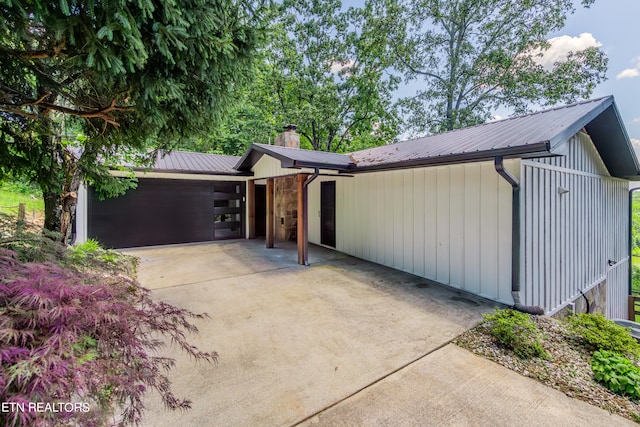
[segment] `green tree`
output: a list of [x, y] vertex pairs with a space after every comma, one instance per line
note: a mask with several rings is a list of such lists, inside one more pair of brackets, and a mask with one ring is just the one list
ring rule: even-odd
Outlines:
[[[527, 113], [529, 104], [548, 105], [589, 97], [596, 85], [604, 79], [607, 61], [603, 52], [594, 47], [570, 53], [567, 58], [548, 66], [543, 65], [541, 58], [550, 45], [547, 39], [549, 34], [562, 28], [568, 14], [574, 12], [573, 0], [417, 0], [368, 0], [375, 13], [379, 33], [388, 35], [387, 54], [394, 59], [394, 68], [403, 73], [407, 81], [419, 80], [423, 86], [413, 97], [403, 100], [403, 106], [412, 129], [418, 132], [440, 132], [485, 122], [496, 107], [508, 107], [516, 113]], [[582, 0], [583, 6], [589, 6], [595, 0]]]
[[170, 2], [155, 0], [115, 1], [62, 0], [53, 2], [0, 0], [0, 173], [20, 174], [39, 184], [45, 199], [45, 227], [66, 237], [75, 210], [76, 192], [82, 179], [101, 187], [108, 193], [117, 193], [123, 190], [107, 173], [106, 165], [113, 156], [129, 155], [137, 150], [148, 150], [143, 157], [150, 159], [154, 155], [146, 148], [171, 149], [182, 141], [205, 134], [218, 122], [232, 94], [232, 88], [249, 74], [254, 53], [262, 35], [263, 0], [178, 0]]
[[275, 11], [270, 42], [264, 50], [265, 67], [259, 80], [263, 90], [254, 91], [253, 100], [271, 110], [279, 126], [295, 122], [303, 146], [317, 150], [338, 152], [347, 151], [358, 145], [379, 145], [392, 140], [396, 137], [397, 117], [392, 101], [392, 94], [399, 81], [387, 73], [388, 64], [383, 61], [382, 36], [371, 25], [372, 17], [370, 8], [343, 10], [339, 0], [285, 0], [279, 9]]
[[631, 230], [632, 234], [632, 239], [631, 246], [634, 256], [640, 256], [640, 193], [634, 192], [632, 196], [632, 226]]
[[232, 155], [242, 155], [253, 142], [268, 143], [273, 140], [282, 129], [282, 123], [277, 123], [269, 101], [264, 99], [270, 96], [271, 91], [264, 79], [265, 61], [261, 58], [256, 60], [255, 66], [246, 84], [234, 86], [233, 100], [219, 124], [206, 136], [182, 142], [178, 148], [190, 151]]

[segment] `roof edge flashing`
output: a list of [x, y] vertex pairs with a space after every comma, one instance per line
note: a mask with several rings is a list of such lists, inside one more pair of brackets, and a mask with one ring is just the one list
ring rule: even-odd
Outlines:
[[496, 157], [502, 157], [506, 159], [518, 158], [541, 157], [546, 157], [553, 154], [549, 152], [550, 146], [549, 141], [542, 141], [542, 142], [524, 147], [512, 147], [499, 150], [491, 150], [469, 153], [456, 154], [452, 155], [419, 159], [389, 163], [383, 163], [359, 167], [349, 171], [353, 173], [384, 170], [408, 168], [421, 167], [426, 167], [464, 163], [489, 161], [493, 162]]

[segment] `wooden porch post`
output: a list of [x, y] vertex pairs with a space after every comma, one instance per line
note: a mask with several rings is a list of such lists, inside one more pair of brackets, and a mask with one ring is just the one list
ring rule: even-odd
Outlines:
[[305, 209], [305, 203], [307, 187], [303, 186], [307, 176], [306, 174], [298, 174], [297, 177], [297, 241], [298, 263], [300, 265], [305, 265], [305, 256], [304, 250], [307, 237], [305, 224], [307, 220]]
[[267, 178], [266, 197], [266, 237], [265, 239], [267, 248], [274, 248], [274, 238], [275, 234], [274, 223], [274, 178]]
[[248, 224], [248, 239], [256, 239], [256, 220], [255, 185], [255, 180], [248, 180], [247, 183], [246, 192], [247, 204], [248, 216], [247, 220]]

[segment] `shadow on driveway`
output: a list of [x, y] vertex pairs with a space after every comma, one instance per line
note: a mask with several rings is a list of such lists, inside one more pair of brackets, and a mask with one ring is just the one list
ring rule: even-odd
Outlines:
[[176, 394], [192, 400], [192, 409], [186, 412], [171, 412], [164, 409], [157, 396], [149, 395], [145, 426], [271, 426], [295, 424], [340, 401], [442, 346], [481, 320], [482, 314], [493, 309], [488, 302], [404, 273], [315, 246], [310, 247], [311, 268], [296, 265], [295, 245], [287, 243], [268, 251], [260, 241], [234, 241], [221, 243], [149, 248], [126, 251], [141, 258], [139, 277], [142, 285], [154, 289], [154, 298], [197, 312], [207, 312], [211, 318], [197, 323], [200, 332], [191, 341], [203, 351], [217, 350], [221, 357], [218, 365], [198, 364], [170, 347], [166, 352], [178, 362], [170, 377]]
[[143, 425], [151, 427], [176, 426], [417, 426], [434, 425], [457, 426], [537, 426], [632, 425], [636, 424], [552, 389], [448, 343], [481, 320], [482, 314], [492, 310], [492, 303], [411, 275], [315, 246], [310, 247], [311, 267], [297, 266], [295, 244], [283, 243], [268, 251], [260, 241], [235, 241], [219, 243], [130, 250], [126, 252], [141, 257], [139, 277], [142, 284], [153, 289], [154, 298], [197, 312], [207, 312], [212, 318], [197, 322], [200, 333], [191, 340], [200, 350], [220, 352], [219, 365], [199, 364], [169, 347], [166, 354], [178, 361], [170, 377], [177, 396], [192, 400], [192, 409], [185, 412], [168, 412], [153, 393], [146, 398], [147, 414]]

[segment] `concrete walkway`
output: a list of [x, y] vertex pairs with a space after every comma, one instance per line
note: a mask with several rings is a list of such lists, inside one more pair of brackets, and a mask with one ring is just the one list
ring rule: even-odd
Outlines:
[[479, 322], [482, 314], [491, 310], [493, 304], [413, 276], [311, 245], [309, 268], [296, 265], [295, 245], [283, 244], [268, 251], [260, 241], [233, 241], [220, 243], [130, 250], [126, 251], [141, 258], [139, 277], [142, 284], [154, 290], [155, 298], [198, 312], [207, 312], [212, 318], [196, 322], [201, 332], [190, 340], [202, 350], [220, 352], [219, 365], [198, 364], [170, 347], [166, 354], [178, 361], [170, 377], [177, 396], [192, 400], [192, 409], [183, 413], [166, 411], [156, 395], [149, 395], [144, 426], [240, 426], [343, 425], [347, 426], [502, 425], [631, 425], [635, 424], [553, 390], [448, 343], [459, 334]]

